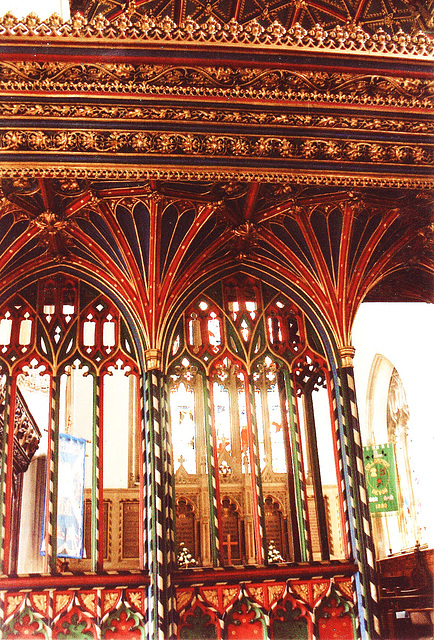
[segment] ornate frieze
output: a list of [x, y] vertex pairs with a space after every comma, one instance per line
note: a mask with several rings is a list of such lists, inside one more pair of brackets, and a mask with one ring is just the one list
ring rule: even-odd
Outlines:
[[110, 42], [115, 41], [152, 44], [184, 43], [190, 45], [212, 45], [236, 47], [277, 48], [283, 50], [304, 50], [323, 53], [328, 52], [378, 54], [385, 56], [406, 56], [426, 58], [433, 54], [434, 48], [432, 40], [421, 31], [411, 36], [400, 29], [392, 36], [380, 28], [373, 35], [366, 33], [360, 25], [350, 22], [328, 31], [318, 24], [308, 30], [298, 23], [287, 29], [276, 20], [265, 28], [256, 18], [244, 24], [240, 24], [233, 18], [226, 24], [219, 23], [212, 15], [200, 24], [188, 16], [179, 26], [168, 16], [157, 20], [149, 15], [140, 16], [123, 13], [111, 22], [101, 13], [89, 22], [78, 12], [65, 24], [56, 14], [43, 22], [33, 13], [21, 21], [8, 12], [0, 21], [0, 37], [19, 39], [28, 37], [63, 41], [83, 39], [87, 41]]
[[382, 131], [409, 133], [434, 133], [434, 123], [431, 119], [422, 120], [373, 116], [348, 115], [317, 113], [294, 113], [287, 110], [273, 111], [194, 107], [164, 107], [144, 106], [140, 104], [129, 105], [57, 104], [31, 101], [33, 102], [0, 102], [0, 116], [14, 119], [27, 118], [49, 119], [54, 118], [105, 120], [127, 120], [136, 121], [223, 124], [270, 126], [329, 129], [341, 129], [345, 131], [359, 130], [375, 132]]
[[219, 167], [214, 169], [197, 166], [190, 168], [175, 166], [164, 168], [144, 166], [140, 164], [125, 166], [95, 166], [77, 163], [69, 166], [59, 162], [43, 163], [31, 166], [25, 165], [21, 162], [8, 162], [7, 165], [0, 165], [0, 178], [52, 178], [65, 179], [69, 178], [95, 180], [118, 180], [122, 181], [141, 180], [214, 181], [230, 182], [245, 181], [257, 181], [287, 185], [319, 186], [362, 187], [414, 188], [425, 190], [433, 189], [434, 178], [429, 176], [424, 177], [399, 174], [376, 175], [372, 173], [346, 174], [341, 168], [328, 172], [303, 168], [291, 171], [279, 169], [245, 168], [244, 167], [227, 169]]
[[413, 165], [431, 165], [433, 160], [432, 148], [427, 145], [406, 143], [402, 144], [342, 139], [329, 140], [325, 138], [232, 135], [216, 135], [192, 133], [179, 133], [140, 131], [93, 130], [89, 131], [65, 129], [51, 130], [26, 130], [10, 129], [0, 131], [0, 152], [9, 151], [27, 151], [62, 152], [86, 154], [95, 152], [113, 155], [122, 154], [131, 154], [169, 156], [211, 156], [323, 160], [345, 162], [360, 162]]
[[[430, 78], [417, 78], [395, 77], [377, 74], [359, 74], [336, 72], [303, 72], [286, 69], [274, 69], [227, 67], [191, 67], [153, 64], [97, 63], [49, 62], [24, 61], [20, 62], [0, 62], [0, 91], [39, 91], [130, 94], [140, 96], [145, 94], [160, 95], [222, 98], [255, 99], [275, 101], [294, 100], [305, 102], [361, 105], [430, 108], [434, 93], [434, 81]], [[44, 115], [37, 112], [33, 115]]]

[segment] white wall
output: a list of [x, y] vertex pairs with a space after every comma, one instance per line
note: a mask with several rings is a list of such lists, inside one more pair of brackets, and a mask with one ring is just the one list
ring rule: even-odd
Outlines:
[[421, 303], [363, 303], [358, 311], [353, 328], [353, 344], [356, 349], [354, 365], [357, 395], [363, 439], [365, 445], [367, 430], [366, 401], [370, 369], [376, 354], [382, 354], [395, 366], [404, 386], [410, 411], [409, 428], [409, 445], [412, 467], [417, 480], [415, 491], [421, 501], [431, 546], [434, 542], [433, 502], [432, 495], [434, 484], [434, 343], [433, 338], [434, 316], [434, 305]]

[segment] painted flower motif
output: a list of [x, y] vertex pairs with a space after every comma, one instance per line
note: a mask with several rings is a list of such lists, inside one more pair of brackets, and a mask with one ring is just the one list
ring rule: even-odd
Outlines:
[[111, 619], [109, 628], [105, 631], [104, 638], [107, 640], [118, 638], [123, 640], [127, 640], [135, 638], [140, 639], [142, 636], [142, 630], [138, 627], [137, 620], [125, 610], [122, 610], [117, 618], [113, 618]]
[[28, 638], [46, 639], [47, 635], [43, 624], [40, 620], [36, 619], [29, 613], [25, 613], [13, 626], [7, 634], [4, 637], [8, 639], [17, 638]]

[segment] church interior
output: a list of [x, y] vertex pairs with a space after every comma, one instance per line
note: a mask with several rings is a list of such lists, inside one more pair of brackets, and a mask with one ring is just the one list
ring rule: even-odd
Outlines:
[[[142, 640], [350, 640], [431, 638], [433, 626], [434, 528], [428, 503], [432, 453], [432, 305], [434, 301], [433, 136], [434, 0], [63, 0], [39, 3], [17, 0], [0, 15], [0, 615], [1, 638], [136, 638]], [[383, 326], [379, 310], [389, 314]]]

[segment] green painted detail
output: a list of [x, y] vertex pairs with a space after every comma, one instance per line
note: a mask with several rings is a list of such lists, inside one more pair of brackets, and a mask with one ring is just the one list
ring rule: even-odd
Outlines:
[[134, 611], [122, 603], [119, 608], [112, 612], [104, 623], [102, 630], [102, 638], [136, 638], [141, 640], [145, 640], [145, 630], [142, 618]]
[[302, 614], [302, 610], [288, 599], [284, 599], [275, 609], [272, 621], [273, 636], [274, 640], [307, 640], [309, 636], [307, 619]]
[[295, 494], [299, 532], [301, 555], [301, 559], [304, 563], [309, 561], [309, 551], [307, 547], [305, 533], [303, 529], [303, 502], [302, 487], [300, 482], [301, 472], [300, 464], [297, 456], [296, 417], [293, 407], [293, 397], [292, 388], [290, 384], [288, 371], [283, 369], [286, 393], [288, 399], [289, 419], [289, 427], [291, 443], [291, 449], [293, 453], [293, 461]]
[[[243, 633], [241, 637], [246, 640], [246, 627], [255, 626], [261, 628], [262, 632], [262, 638], [267, 638], [267, 627], [265, 617], [259, 606], [253, 602], [244, 594], [238, 599], [227, 613], [225, 628], [226, 632], [225, 637], [228, 637], [228, 628], [232, 626], [243, 628]], [[261, 637], [255, 634], [255, 637]]]
[[[7, 375], [4, 390], [4, 406], [2, 443], [2, 452], [6, 451], [7, 443], [8, 430], [7, 425], [9, 424], [10, 392], [11, 378]], [[3, 535], [3, 524], [6, 494], [5, 487], [6, 489], [6, 457], [3, 455], [0, 456], [0, 535]], [[3, 574], [3, 566], [4, 560], [2, 556], [1, 563], [1, 567], [0, 568]]]
[[[209, 411], [207, 410], [209, 403], [209, 392], [207, 384], [208, 384], [205, 374], [202, 374], [202, 382], [204, 406], [206, 448], [207, 468], [207, 476], [209, 500], [210, 518], [210, 533], [211, 551], [213, 566], [218, 566], [219, 561], [219, 557], [216, 541], [218, 536], [218, 532], [216, 528], [215, 523], [217, 516], [216, 510], [214, 506], [214, 501], [213, 496], [214, 492], [212, 472], [211, 471], [213, 467], [213, 450], [211, 444], [211, 425]], [[218, 482], [218, 470], [215, 469], [216, 482]]]
[[48, 640], [49, 636], [48, 628], [40, 617], [36, 615], [34, 611], [29, 607], [27, 606], [22, 609], [18, 615], [13, 617], [3, 628], [3, 638], [12, 637], [22, 638], [25, 637], [45, 639]]
[[181, 640], [217, 640], [217, 629], [215, 625], [212, 621], [211, 615], [205, 611], [198, 605], [196, 605], [186, 614], [184, 619], [180, 626], [180, 636]]
[[[96, 534], [97, 530], [97, 505], [98, 495], [97, 464], [97, 441], [99, 426], [97, 419], [97, 385], [102, 385], [102, 380], [100, 376], [93, 376], [93, 415], [92, 438], [92, 477], [91, 500], [91, 559], [92, 571], [97, 571], [98, 567], [97, 548], [97, 538]], [[101, 512], [99, 520], [103, 521], [103, 515]], [[102, 544], [103, 542], [100, 536], [99, 543]], [[99, 481], [102, 482], [102, 477]]]
[[322, 356], [327, 359], [324, 349], [322, 341], [318, 335], [317, 331], [314, 327], [307, 315], [305, 315], [305, 319], [306, 333], [307, 341], [314, 351], [315, 351]]
[[69, 620], [63, 620], [61, 627], [66, 630], [58, 632], [56, 637], [61, 640], [87, 639], [91, 640], [94, 636], [92, 629], [89, 628], [89, 622], [84, 619], [80, 619], [79, 613], [73, 613]]
[[395, 461], [393, 444], [390, 443], [382, 445], [368, 446], [363, 447], [364, 462], [368, 493], [369, 507], [371, 514], [379, 514], [398, 511], [398, 498]]
[[53, 387], [54, 417], [54, 425], [51, 423], [52, 417], [50, 412], [50, 429], [53, 429], [52, 457], [53, 473], [52, 507], [52, 523], [51, 534], [46, 531], [45, 534], [49, 536], [49, 545], [52, 550], [51, 557], [49, 557], [49, 565], [52, 573], [56, 573], [57, 557], [57, 533], [58, 489], [59, 447], [59, 419], [60, 397], [60, 375], [56, 375], [53, 379], [52, 383]]

